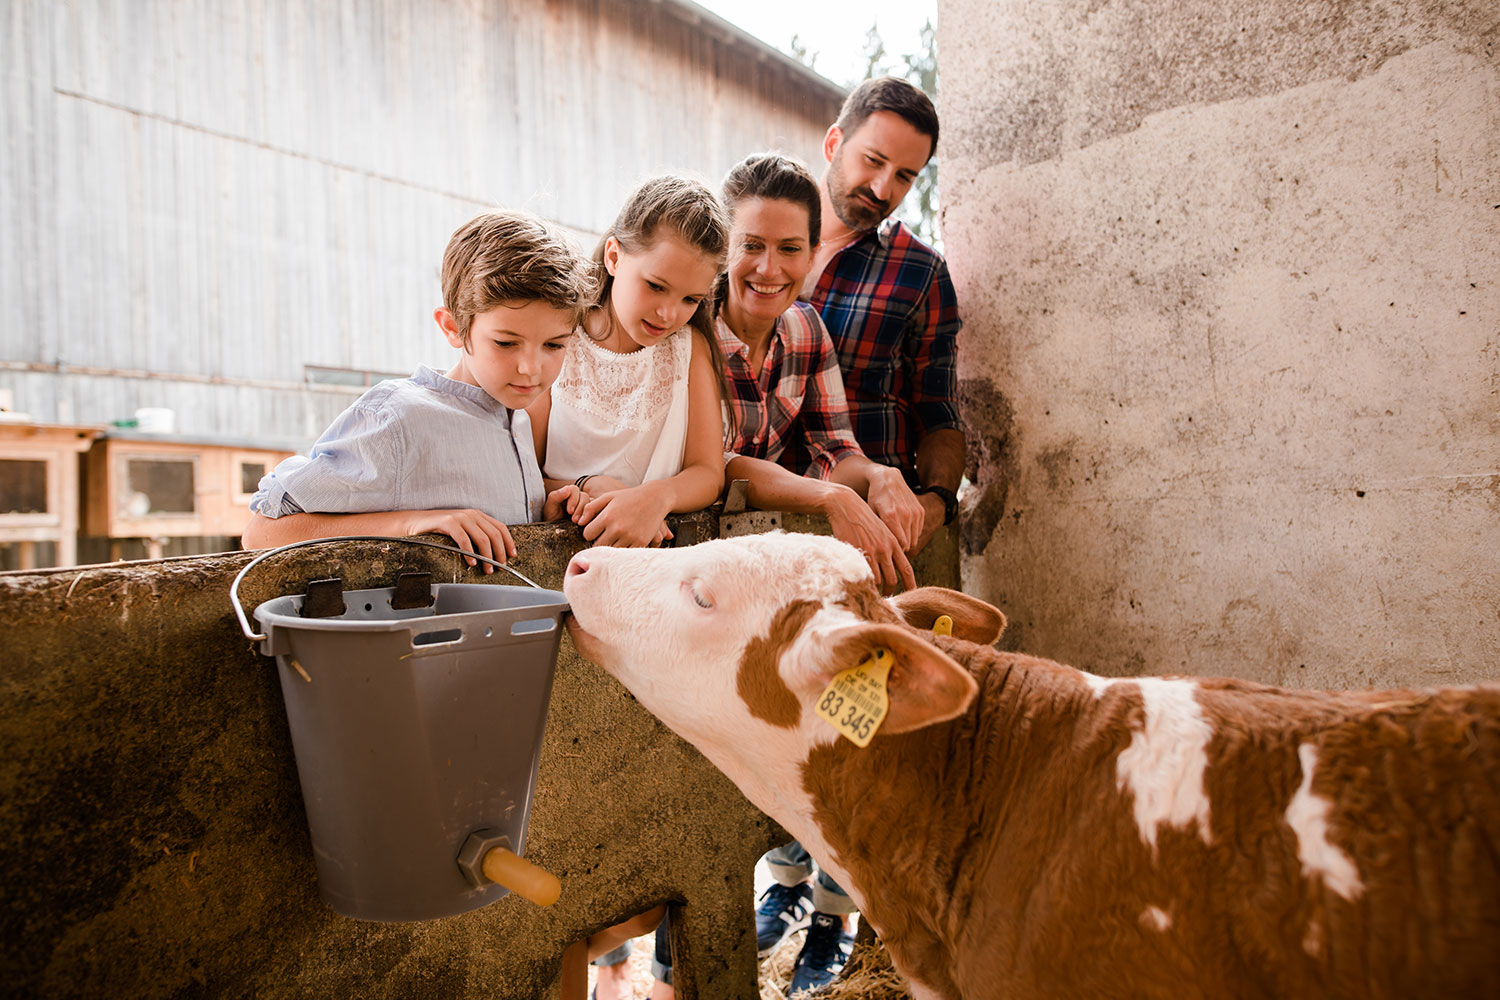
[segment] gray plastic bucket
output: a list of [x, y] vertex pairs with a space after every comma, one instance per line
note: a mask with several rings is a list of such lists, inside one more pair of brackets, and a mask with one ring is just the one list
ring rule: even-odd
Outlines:
[[488, 881], [477, 887], [455, 861], [470, 834], [482, 831], [507, 838], [511, 851], [522, 854], [566, 601], [560, 592], [538, 588], [479, 584], [437, 584], [430, 608], [392, 609], [393, 588], [344, 591], [344, 613], [316, 619], [300, 616], [306, 594], [275, 598], [253, 612], [264, 633], [262, 651], [277, 661], [322, 897], [337, 913], [381, 922], [424, 920], [465, 912], [502, 898], [509, 890]]

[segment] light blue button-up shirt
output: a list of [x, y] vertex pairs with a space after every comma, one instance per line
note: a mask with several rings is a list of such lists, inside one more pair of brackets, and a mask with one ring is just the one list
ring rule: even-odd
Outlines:
[[307, 456], [290, 456], [261, 480], [250, 509], [271, 518], [297, 512], [346, 513], [474, 508], [507, 524], [540, 520], [545, 492], [533, 444], [529, 416], [523, 411], [510, 411], [479, 387], [459, 382], [421, 365], [409, 379], [386, 380], [371, 388], [329, 425]]

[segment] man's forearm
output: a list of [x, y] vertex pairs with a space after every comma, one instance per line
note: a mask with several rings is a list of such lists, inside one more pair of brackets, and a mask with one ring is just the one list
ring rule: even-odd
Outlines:
[[958, 429], [947, 428], [933, 431], [924, 436], [918, 446], [916, 454], [916, 470], [920, 486], [940, 486], [952, 491], [956, 491], [963, 476], [966, 456], [965, 437]]

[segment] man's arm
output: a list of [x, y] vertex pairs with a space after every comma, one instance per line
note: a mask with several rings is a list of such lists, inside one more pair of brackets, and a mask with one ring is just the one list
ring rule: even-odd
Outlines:
[[[920, 487], [936, 487], [955, 494], [964, 473], [966, 454], [965, 436], [959, 426], [957, 391], [957, 335], [962, 325], [956, 295], [945, 262], [938, 255], [929, 289], [916, 320], [924, 326], [913, 368], [919, 373], [912, 397], [913, 409], [924, 432], [916, 447], [915, 462], [917, 479]], [[918, 546], [919, 551], [946, 520], [948, 506], [944, 498], [936, 493], [919, 494], [926, 516]]]

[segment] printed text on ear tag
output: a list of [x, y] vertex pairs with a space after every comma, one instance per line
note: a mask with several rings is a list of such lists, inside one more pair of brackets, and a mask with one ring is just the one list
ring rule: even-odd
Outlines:
[[833, 677], [816, 705], [816, 714], [826, 720], [841, 734], [861, 748], [867, 747], [888, 712], [887, 680], [893, 660], [891, 652], [882, 648], [856, 666], [839, 672]]
[[947, 615], [941, 615], [933, 622], [932, 631], [935, 635], [948, 636], [952, 637], [953, 631], [953, 621], [951, 617]]

